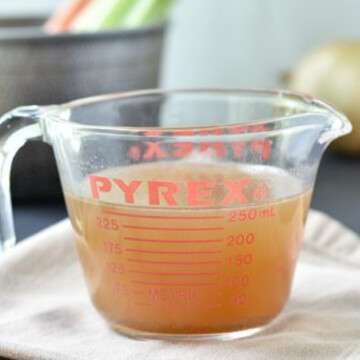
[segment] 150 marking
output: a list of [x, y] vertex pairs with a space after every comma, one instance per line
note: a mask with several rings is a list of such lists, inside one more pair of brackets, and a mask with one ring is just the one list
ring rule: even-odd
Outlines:
[[228, 266], [248, 266], [252, 264], [253, 259], [253, 255], [249, 253], [250, 254], [238, 254], [234, 256], [230, 257], [227, 258], [227, 262]]

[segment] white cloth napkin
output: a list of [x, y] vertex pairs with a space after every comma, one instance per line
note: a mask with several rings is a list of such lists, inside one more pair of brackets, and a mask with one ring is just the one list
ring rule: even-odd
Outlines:
[[292, 295], [287, 307], [277, 319], [269, 325], [265, 331], [251, 338], [225, 342], [189, 342], [142, 341], [132, 340], [114, 333], [94, 310], [88, 298], [74, 245], [72, 232], [68, 219], [34, 236], [20, 245], [0, 259], [0, 356], [13, 359], [100, 359], [104, 360], [133, 359], [179, 360], [188, 359], [228, 359], [360, 359], [360, 240], [358, 236], [332, 219], [318, 212], [310, 211], [304, 245], [297, 269]]

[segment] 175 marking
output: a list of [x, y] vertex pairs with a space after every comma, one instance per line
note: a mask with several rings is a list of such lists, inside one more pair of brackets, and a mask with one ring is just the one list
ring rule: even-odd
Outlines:
[[123, 251], [120, 244], [115, 243], [110, 241], [103, 241], [103, 244], [105, 252], [108, 253], [113, 254], [120, 255], [124, 252]]

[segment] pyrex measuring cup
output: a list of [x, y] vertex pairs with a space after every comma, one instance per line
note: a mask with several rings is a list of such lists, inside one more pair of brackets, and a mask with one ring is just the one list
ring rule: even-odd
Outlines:
[[121, 333], [134, 336], [160, 338], [234, 338], [253, 334], [272, 320], [284, 307], [288, 299], [315, 177], [322, 153], [332, 140], [351, 131], [351, 125], [344, 117], [329, 106], [312, 98], [282, 91], [242, 90], [190, 90], [186, 91], [151, 91], [117, 94], [81, 100], [59, 106], [23, 107], [6, 114], [1, 120], [1, 245], [3, 251], [15, 244], [9, 189], [9, 175], [12, 158], [25, 141], [42, 139], [53, 145], [70, 218], [76, 235], [77, 246], [88, 288], [94, 305], [107, 322]]

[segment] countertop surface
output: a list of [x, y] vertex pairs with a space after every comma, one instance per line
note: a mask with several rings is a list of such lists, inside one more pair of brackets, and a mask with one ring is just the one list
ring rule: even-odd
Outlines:
[[[359, 187], [360, 181], [360, 159], [350, 158], [332, 154], [326, 154], [323, 159], [320, 167], [316, 184], [312, 203], [312, 207], [328, 214], [337, 219], [358, 233], [360, 233], [360, 191]], [[15, 222], [15, 226], [18, 239], [21, 240], [63, 219], [67, 216], [65, 207], [63, 203], [42, 203], [40, 204], [14, 205]]]

